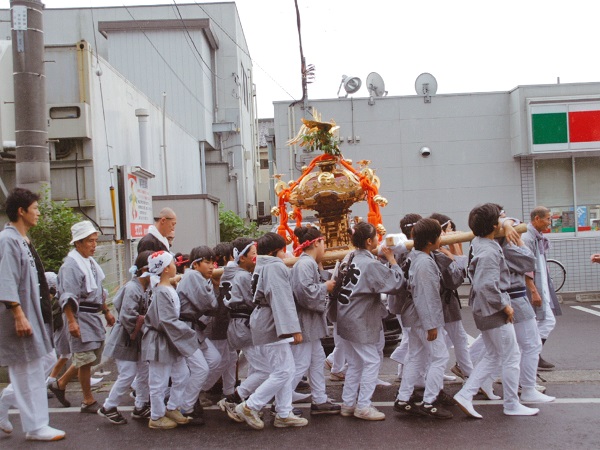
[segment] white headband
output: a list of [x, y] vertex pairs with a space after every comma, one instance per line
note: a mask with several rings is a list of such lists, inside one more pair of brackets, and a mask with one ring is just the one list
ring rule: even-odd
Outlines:
[[234, 247], [233, 250], [234, 262], [239, 265], [239, 260], [241, 256], [244, 256], [246, 252], [248, 252], [251, 247], [257, 243], [253, 241], [252, 240], [240, 253], [237, 248]]
[[165, 268], [169, 266], [169, 265], [173, 259], [173, 255], [171, 253], [163, 251], [159, 251], [152, 254], [148, 259], [148, 271], [141, 275], [144, 277], [155, 275], [161, 275]]

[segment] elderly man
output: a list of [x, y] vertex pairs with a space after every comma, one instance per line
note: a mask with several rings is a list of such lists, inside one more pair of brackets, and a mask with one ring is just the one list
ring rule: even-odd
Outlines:
[[116, 323], [105, 302], [106, 296], [101, 284], [105, 276], [97, 262], [93, 259], [98, 239], [98, 232], [89, 220], [77, 223], [71, 228], [72, 236], [71, 244], [76, 247], [69, 253], [59, 271], [58, 280], [59, 301], [65, 315], [70, 336], [69, 342], [72, 355], [72, 364], [62, 377], [48, 386], [60, 402], [65, 404], [65, 392], [66, 386], [77, 370], [83, 394], [83, 401], [79, 410], [83, 413], [96, 413], [100, 406], [94, 398], [91, 389], [91, 367], [100, 362], [105, 335], [105, 328], [98, 313], [102, 312], [109, 327]]
[[6, 213], [10, 222], [0, 234], [0, 304], [0, 356], [0, 366], [8, 366], [11, 383], [3, 393], [0, 405], [0, 430], [9, 434], [14, 430], [8, 418], [8, 409], [14, 401], [20, 411], [22, 426], [27, 440], [52, 441], [63, 439], [66, 432], [49, 427], [49, 419], [45, 372], [55, 360], [50, 338], [51, 309], [48, 312], [49, 298], [43, 298], [39, 286], [46, 287], [43, 265], [27, 235], [29, 229], [36, 225], [39, 217], [38, 203], [39, 197], [26, 189], [16, 188], [9, 195], [6, 202]]
[[[536, 314], [539, 332], [543, 346], [548, 338], [556, 323], [555, 316], [563, 314], [546, 264], [548, 250], [550, 245], [548, 240], [542, 233], [549, 228], [551, 220], [551, 214], [549, 209], [543, 206], [538, 206], [531, 211], [531, 221], [527, 226], [527, 232], [522, 235], [523, 241], [535, 256], [536, 260], [535, 272], [525, 279]], [[540, 354], [538, 365], [538, 370], [552, 370], [555, 366], [543, 359]]]
[[169, 251], [170, 247], [168, 236], [172, 233], [173, 238], [177, 219], [174, 211], [170, 208], [163, 208], [155, 220], [155, 225], [150, 226], [148, 234], [139, 241], [137, 249], [138, 253], [148, 250], [155, 251]]

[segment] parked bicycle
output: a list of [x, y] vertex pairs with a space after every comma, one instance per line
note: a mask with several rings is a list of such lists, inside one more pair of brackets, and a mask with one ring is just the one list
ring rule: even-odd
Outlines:
[[553, 259], [547, 259], [547, 265], [549, 272], [551, 280], [552, 279], [555, 291], [559, 292], [564, 285], [566, 280], [566, 270], [564, 266], [560, 261]]

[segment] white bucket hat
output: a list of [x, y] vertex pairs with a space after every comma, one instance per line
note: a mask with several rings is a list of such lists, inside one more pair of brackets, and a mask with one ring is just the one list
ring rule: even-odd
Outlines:
[[70, 243], [72, 245], [77, 241], [84, 239], [94, 233], [98, 233], [98, 231], [90, 221], [82, 221], [75, 224], [71, 227], [72, 239]]

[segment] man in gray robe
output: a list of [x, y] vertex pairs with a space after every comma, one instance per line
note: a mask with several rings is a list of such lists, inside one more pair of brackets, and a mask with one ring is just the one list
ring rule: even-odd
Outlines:
[[[34, 255], [35, 251], [27, 235], [28, 230], [36, 225], [40, 214], [38, 208], [39, 196], [25, 189], [15, 188], [6, 200], [6, 213], [10, 222], [0, 234], [0, 315], [0, 366], [8, 366], [14, 398], [20, 411], [22, 425], [27, 440], [50, 441], [63, 439], [66, 432], [50, 427], [44, 365], [44, 358], [53, 350], [49, 334], [45, 328], [40, 299], [39, 276]], [[0, 430], [6, 433], [11, 433], [13, 428], [8, 418], [8, 410], [1, 409], [0, 414]]]
[[75, 224], [71, 229], [72, 239], [71, 244], [75, 246], [65, 259], [59, 271], [58, 280], [59, 302], [65, 315], [70, 336], [69, 342], [72, 355], [72, 365], [60, 379], [48, 386], [64, 405], [65, 387], [78, 369], [83, 398], [80, 410], [83, 413], [96, 413], [101, 406], [95, 400], [91, 390], [91, 368], [100, 362], [106, 332], [99, 313], [103, 312], [108, 326], [114, 325], [115, 319], [105, 303], [106, 295], [101, 283], [105, 276], [97, 262], [93, 259], [98, 239], [98, 232], [90, 221], [83, 221]]
[[[531, 221], [527, 226], [527, 232], [522, 235], [523, 241], [533, 254], [536, 260], [535, 270], [526, 280], [527, 286], [536, 314], [539, 332], [543, 346], [556, 324], [555, 316], [563, 314], [549, 274], [546, 261], [549, 248], [549, 241], [542, 233], [550, 227], [551, 214], [549, 209], [543, 206], [538, 206], [531, 211]], [[538, 365], [538, 370], [553, 370], [555, 365], [544, 360], [540, 354]]]

